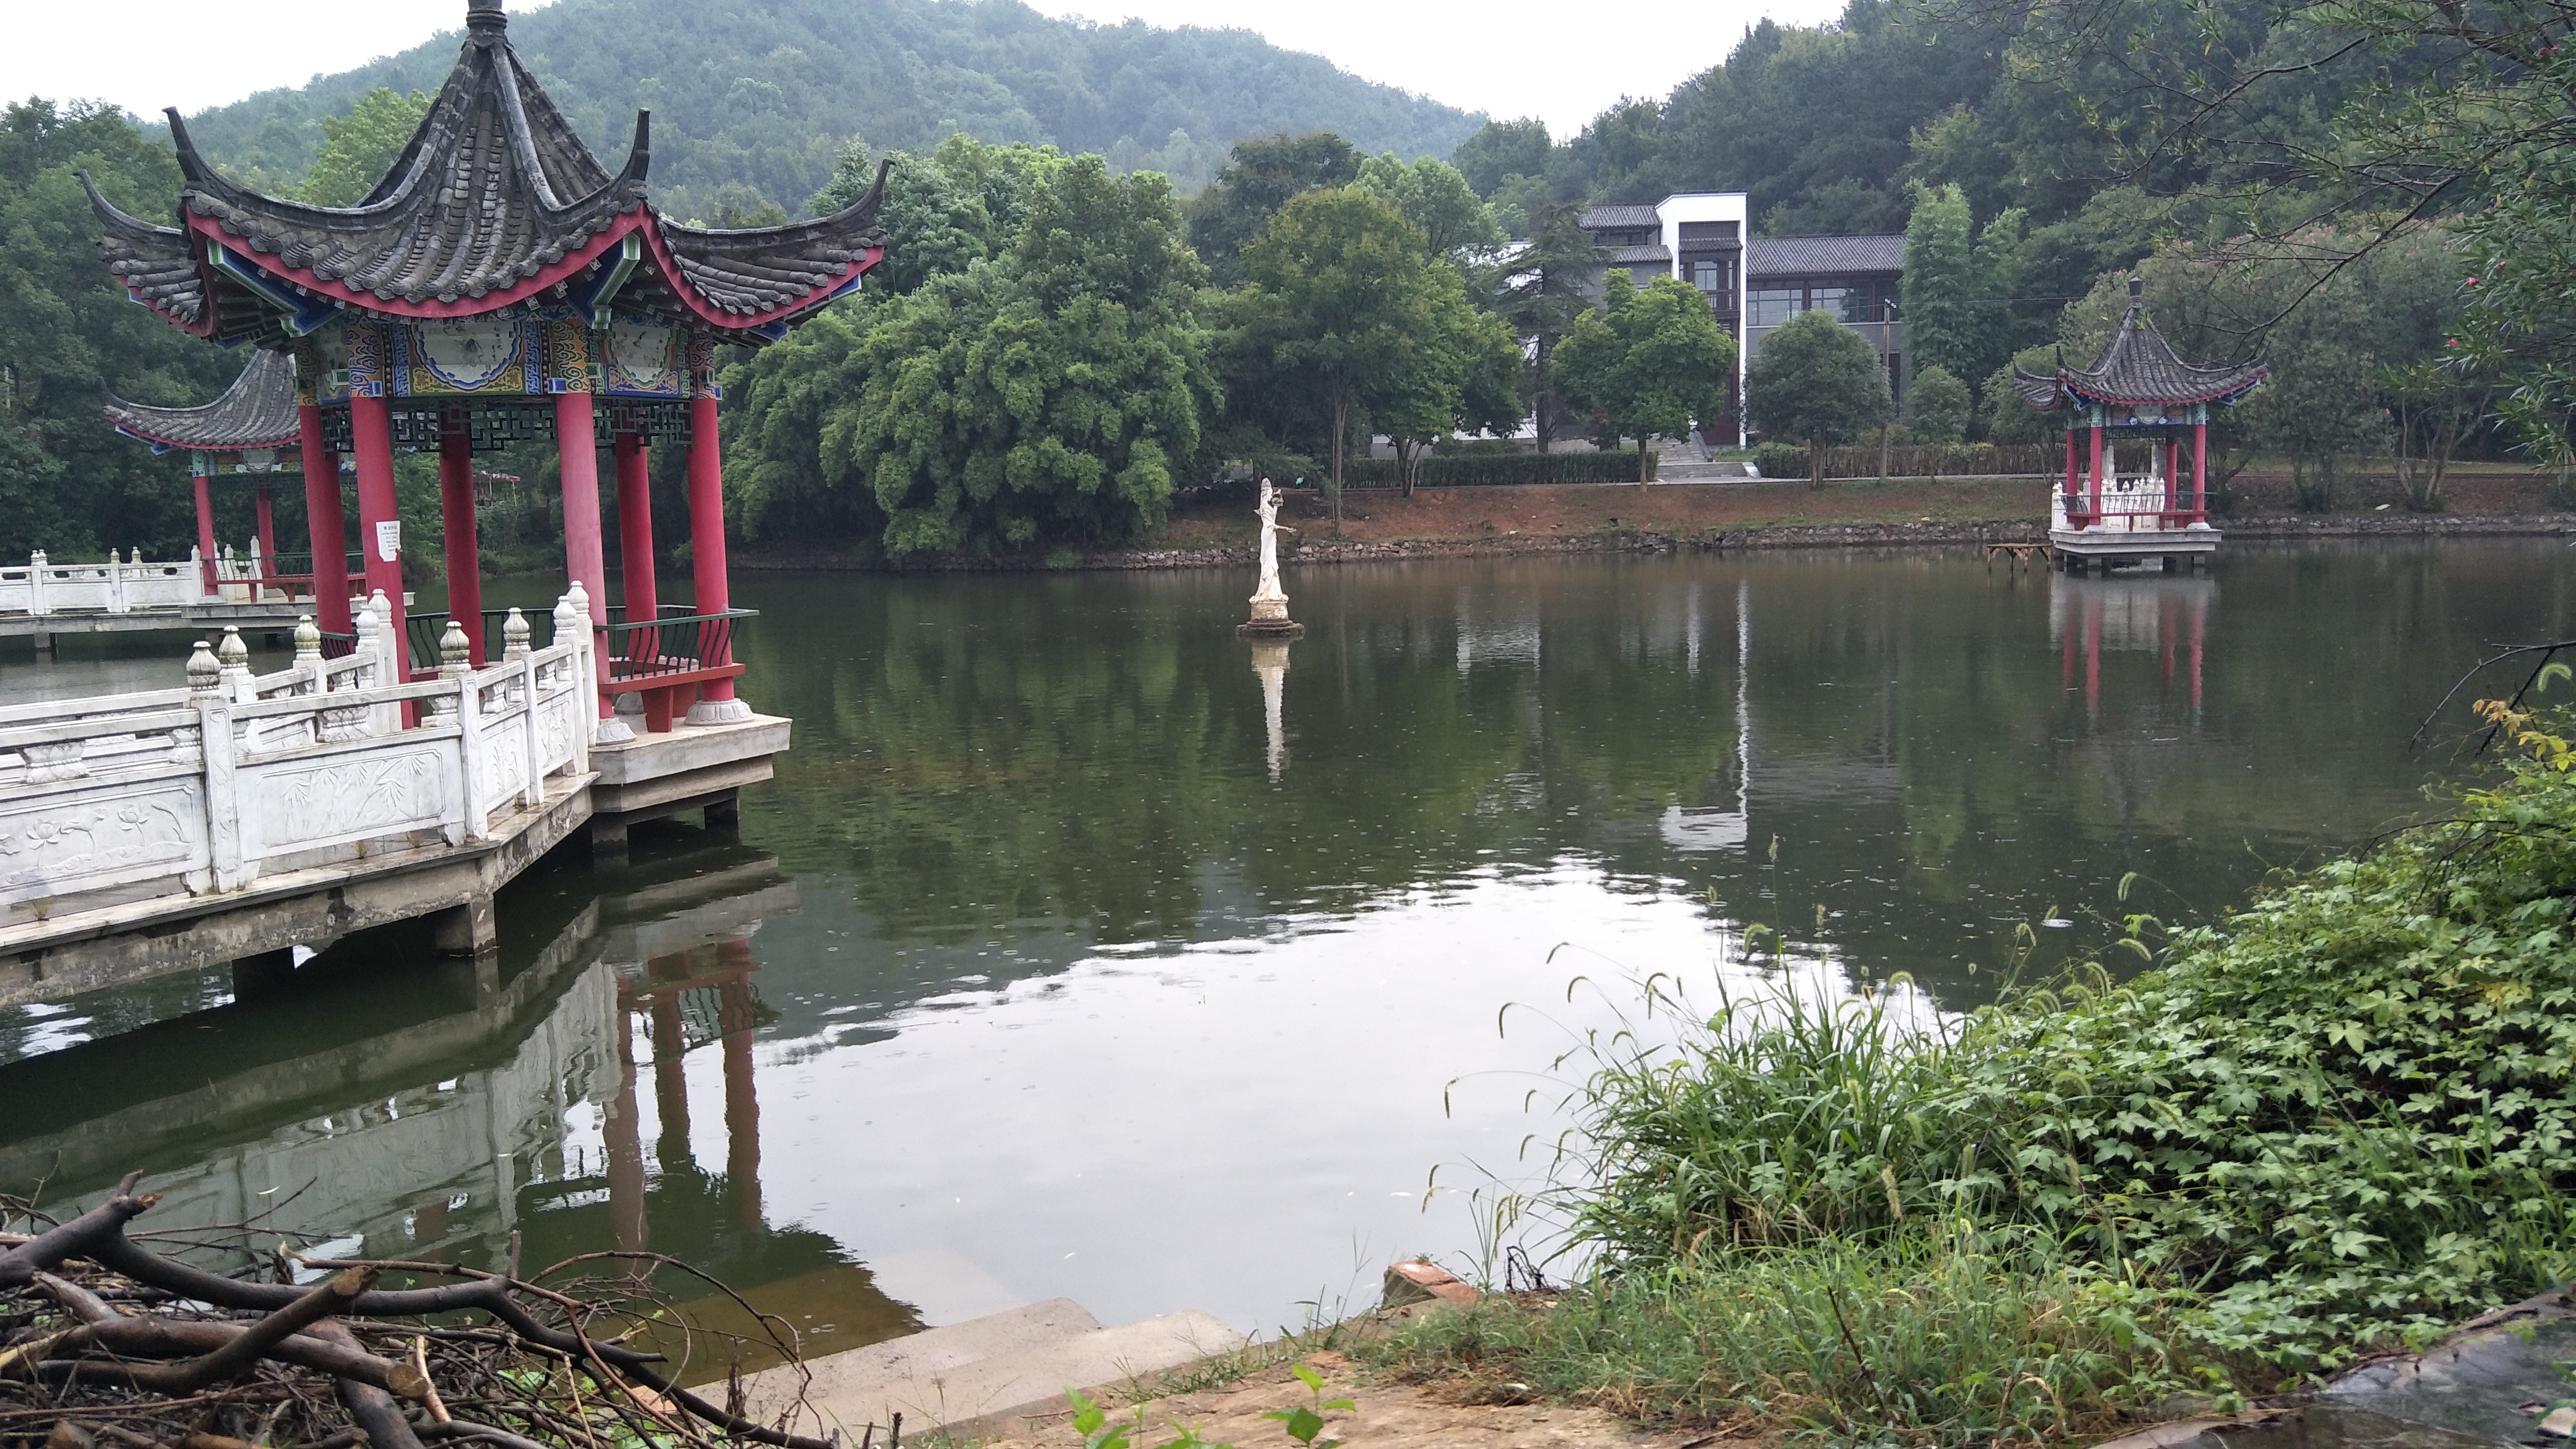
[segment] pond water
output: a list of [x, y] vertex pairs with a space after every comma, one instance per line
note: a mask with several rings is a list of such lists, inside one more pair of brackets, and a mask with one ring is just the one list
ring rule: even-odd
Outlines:
[[[1279, 652], [1236, 640], [1246, 581], [1210, 573], [953, 576], [744, 575], [746, 698], [796, 721], [776, 782], [745, 794], [738, 840], [676, 822], [641, 834], [629, 870], [551, 859], [503, 896], [504, 989], [480, 1001], [407, 937], [350, 944], [316, 957], [287, 989], [236, 1001], [224, 972], [0, 1014], [0, 1187], [68, 1204], [149, 1169], [170, 1223], [245, 1219], [372, 1255], [501, 1261], [515, 1232], [531, 1264], [605, 1247], [653, 1248], [704, 1264], [832, 1349], [1060, 1294], [1112, 1321], [1196, 1306], [1254, 1330], [1368, 1302], [1385, 1261], [1425, 1250], [1472, 1262], [1497, 1185], [1530, 1182], [1559, 1128], [1565, 1045], [1636, 1010], [1631, 978], [1671, 972], [1704, 997], [1788, 973], [1818, 990], [1905, 974], [1927, 1009], [1986, 1000], [2025, 926], [2038, 926], [2034, 970], [2104, 948], [2124, 910], [2199, 920], [2237, 900], [2268, 871], [2348, 847], [2424, 807], [2448, 753], [2406, 748], [2415, 722], [2488, 641], [2556, 637], [2570, 622], [2575, 555], [2553, 543], [2232, 550], [2208, 575], [2020, 575], [1953, 553], [1430, 562], [1293, 571], [1287, 585], [1308, 635]], [[1777, 927], [1790, 944], [1747, 952], [1745, 926]]]

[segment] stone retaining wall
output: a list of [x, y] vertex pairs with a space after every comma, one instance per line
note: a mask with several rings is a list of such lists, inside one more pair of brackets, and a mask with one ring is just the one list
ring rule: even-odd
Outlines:
[[[1482, 539], [1435, 539], [1374, 542], [1321, 539], [1297, 543], [1282, 553], [1285, 564], [1315, 565], [1431, 558], [1459, 558], [1853, 547], [1964, 546], [2041, 540], [2046, 530], [2035, 521], [2027, 525], [1918, 523], [1760, 526], [1683, 535], [1635, 530], [1619, 530], [1555, 537], [1514, 536]], [[2292, 516], [2217, 520], [2227, 540], [2267, 542], [2330, 538], [2576, 536], [2576, 514], [2474, 516], [2391, 513], [2387, 515]], [[1072, 569], [1119, 571], [1255, 567], [1255, 549], [1248, 546], [1114, 550], [1082, 555]], [[1050, 570], [1041, 557], [939, 560], [899, 565], [893, 572], [1022, 572]], [[865, 567], [841, 558], [735, 558], [738, 569], [849, 569]]]

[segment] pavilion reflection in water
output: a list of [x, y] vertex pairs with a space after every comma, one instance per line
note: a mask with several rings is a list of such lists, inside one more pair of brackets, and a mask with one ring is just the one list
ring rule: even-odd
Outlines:
[[2188, 723], [2198, 724], [2203, 702], [2204, 649], [2210, 611], [2219, 589], [2215, 579], [2182, 575], [2137, 575], [2091, 578], [2061, 573], [2051, 576], [2050, 635], [2061, 651], [2063, 688], [2071, 692], [2081, 685], [2088, 716], [2099, 715], [2104, 655], [2114, 652], [2150, 652], [2158, 657], [2162, 690], [2169, 696], [2177, 687], [2187, 692]]
[[[870, 1272], [824, 1234], [768, 1224], [762, 1211], [754, 1032], [771, 1014], [759, 999], [753, 939], [765, 919], [798, 909], [797, 886], [769, 855], [722, 845], [639, 864], [622, 893], [565, 892], [547, 939], [519, 941], [501, 981], [451, 974], [433, 989], [388, 1001], [381, 974], [353, 971], [336, 991], [329, 952], [299, 970], [299, 991], [247, 1000], [0, 1067], [0, 1098], [52, 1105], [0, 1126], [0, 1190], [26, 1193], [40, 1183], [48, 1210], [64, 1215], [104, 1197], [122, 1172], [142, 1169], [161, 1198], [152, 1225], [174, 1227], [257, 1221], [321, 1252], [501, 1265], [516, 1233], [529, 1269], [605, 1245], [685, 1259], [836, 1350], [918, 1329], [918, 1314], [877, 1290]], [[725, 1143], [721, 1164], [700, 1162], [691, 1145], [690, 1085], [720, 1075]], [[100, 1093], [99, 1053], [134, 1061], [139, 1045], [160, 1064], [121, 1092]], [[692, 1322], [741, 1329], [741, 1310], [713, 1297], [686, 1305]], [[684, 1302], [706, 1291], [683, 1280], [663, 1286]], [[727, 1365], [707, 1362], [688, 1376], [721, 1376]]]

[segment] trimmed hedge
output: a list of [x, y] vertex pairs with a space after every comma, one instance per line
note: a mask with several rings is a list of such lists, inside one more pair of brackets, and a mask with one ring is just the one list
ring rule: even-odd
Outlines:
[[[2063, 445], [1978, 443], [1943, 446], [1907, 446], [1888, 449], [1885, 476], [1893, 478], [2049, 474], [2063, 466]], [[1826, 477], [1832, 480], [1880, 477], [1880, 450], [1873, 445], [1826, 449]]]
[[[1416, 472], [1417, 488], [1633, 483], [1638, 480], [1638, 454], [1625, 450], [1616, 452], [1508, 453], [1436, 451], [1419, 462]], [[1401, 474], [1397, 460], [1371, 458], [1345, 460], [1345, 488], [1353, 490], [1385, 490], [1401, 488]], [[1647, 454], [1648, 478], [1655, 477], [1660, 455]]]

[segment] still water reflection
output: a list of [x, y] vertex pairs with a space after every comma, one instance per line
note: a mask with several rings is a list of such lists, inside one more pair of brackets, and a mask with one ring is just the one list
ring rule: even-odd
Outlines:
[[492, 1263], [517, 1231], [531, 1263], [604, 1246], [650, 1247], [701, 1261], [833, 1348], [1062, 1293], [1109, 1320], [1202, 1306], [1251, 1329], [1297, 1319], [1299, 1301], [1360, 1297], [1389, 1256], [1475, 1247], [1468, 1186], [1523, 1175], [1522, 1140], [1555, 1132], [1542, 1070], [1569, 1033], [1610, 1021], [1625, 993], [1565, 987], [1659, 970], [1743, 982], [1784, 967], [1742, 948], [1748, 922], [1787, 930], [1790, 969], [1822, 984], [1907, 973], [1937, 1007], [1982, 1000], [2018, 924], [2061, 916], [2049, 954], [2097, 948], [2123, 908], [2196, 918], [2236, 900], [2267, 869], [2345, 847], [2414, 810], [2439, 763], [2403, 750], [2416, 716], [2486, 640], [2544, 637], [2569, 623], [2569, 551], [2546, 543], [2234, 552], [2212, 575], [2065, 579], [1940, 555], [1469, 562], [1317, 570], [1289, 580], [1306, 639], [1257, 651], [1232, 638], [1243, 581], [1201, 574], [963, 577], [748, 576], [750, 698], [797, 721], [777, 783], [746, 796], [739, 843], [669, 825], [617, 874], [551, 861], [503, 898], [504, 981], [496, 993], [376, 941], [325, 952], [276, 996], [233, 1001], [228, 976], [185, 979], [0, 1015], [0, 1185], [74, 1201], [138, 1166], [159, 1173], [169, 1221], [274, 1216], [310, 1239]]

